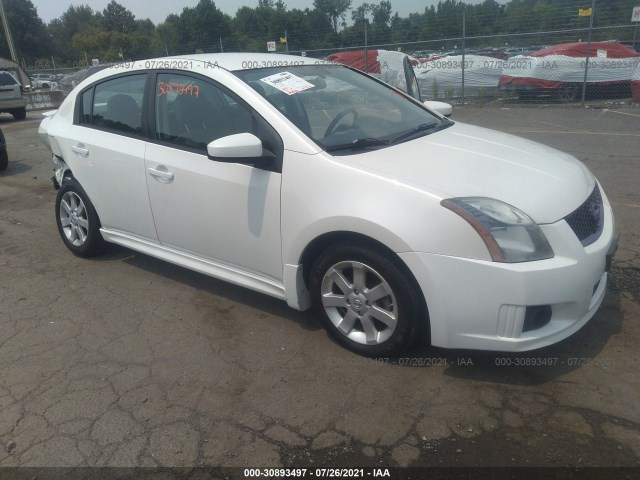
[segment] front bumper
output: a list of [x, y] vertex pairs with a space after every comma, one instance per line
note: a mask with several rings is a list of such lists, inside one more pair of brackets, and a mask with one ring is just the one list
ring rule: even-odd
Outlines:
[[[554, 258], [540, 261], [510, 264], [415, 252], [399, 254], [412, 271], [422, 289], [428, 306], [431, 330], [431, 343], [437, 347], [517, 352], [536, 349], [555, 343], [573, 334], [588, 322], [601, 304], [606, 292], [607, 273], [617, 246], [617, 237], [611, 210], [607, 202], [605, 209], [605, 223], [600, 239], [584, 248], [564, 219], [551, 225], [540, 225], [555, 253]], [[539, 306], [550, 306], [551, 316], [540, 328], [525, 328], [526, 311]]]

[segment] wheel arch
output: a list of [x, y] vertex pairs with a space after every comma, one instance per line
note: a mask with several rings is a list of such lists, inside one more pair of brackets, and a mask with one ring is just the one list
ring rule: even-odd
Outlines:
[[[74, 254], [81, 257], [93, 256], [102, 252], [104, 245], [104, 240], [100, 231], [101, 223], [93, 204], [80, 183], [71, 175], [65, 175], [56, 196], [55, 210], [56, 214], [56, 221], [59, 233], [65, 245]], [[76, 196], [75, 205], [70, 200], [65, 209], [61, 208], [66, 196]], [[65, 211], [64, 216], [66, 223], [62, 224], [63, 210]]]
[[[89, 201], [92, 202], [91, 198], [89, 196], [85, 190], [82, 184], [77, 178], [74, 174], [70, 167], [61, 157], [55, 156], [56, 160], [56, 167], [54, 170], [55, 176], [54, 174], [53, 180], [58, 183], [55, 190], [58, 190], [63, 184], [66, 181], [72, 180], [75, 181], [86, 196]], [[100, 226], [102, 225], [98, 211], [92, 203], [92, 206], [94, 210]]]
[[299, 264], [302, 268], [302, 278], [304, 288], [308, 291], [310, 283], [310, 273], [313, 265], [320, 255], [330, 247], [340, 244], [354, 244], [367, 247], [385, 256], [395, 263], [402, 270], [418, 293], [424, 310], [424, 316], [426, 323], [425, 328], [430, 329], [429, 321], [428, 308], [425, 297], [415, 276], [407, 264], [390, 248], [378, 240], [367, 235], [351, 231], [332, 231], [320, 235], [309, 242], [302, 252], [299, 259]]
[[54, 176], [52, 179], [54, 182], [54, 187], [58, 190], [61, 186], [64, 181], [68, 179], [73, 179], [79, 182], [75, 177], [69, 165], [65, 162], [63, 158], [59, 156], [54, 154], [53, 161], [54, 159]]

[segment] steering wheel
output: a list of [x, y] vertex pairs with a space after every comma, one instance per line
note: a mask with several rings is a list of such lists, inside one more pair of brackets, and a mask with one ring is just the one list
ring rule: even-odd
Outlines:
[[333, 132], [340, 121], [344, 117], [349, 114], [353, 115], [352, 127], [358, 119], [358, 112], [354, 109], [350, 108], [342, 111], [335, 116], [328, 126], [325, 132], [324, 137], [329, 136]]

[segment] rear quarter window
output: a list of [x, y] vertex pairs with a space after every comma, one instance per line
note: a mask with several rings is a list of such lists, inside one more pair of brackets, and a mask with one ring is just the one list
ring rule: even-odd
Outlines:
[[17, 82], [9, 73], [5, 72], [0, 72], [0, 86], [15, 85], [17, 84]]

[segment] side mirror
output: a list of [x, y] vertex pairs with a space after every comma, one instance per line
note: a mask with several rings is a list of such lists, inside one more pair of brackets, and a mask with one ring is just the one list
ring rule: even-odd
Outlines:
[[260, 139], [254, 135], [249, 133], [241, 133], [220, 138], [210, 142], [207, 146], [207, 153], [212, 159], [225, 161], [227, 159], [232, 161], [232, 159], [253, 158], [262, 156], [262, 143]]
[[275, 156], [263, 148], [261, 140], [256, 136], [250, 133], [241, 133], [220, 138], [210, 142], [207, 146], [208, 157], [215, 161], [230, 163], [236, 163], [249, 165], [253, 165], [259, 168], [266, 168], [273, 160]]
[[444, 102], [435, 101], [431, 101], [427, 100], [428, 101], [423, 102], [426, 107], [446, 117], [450, 117], [453, 112], [452, 105]]

